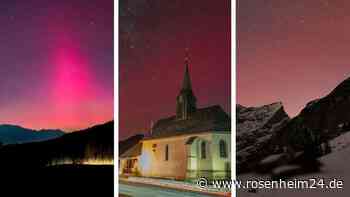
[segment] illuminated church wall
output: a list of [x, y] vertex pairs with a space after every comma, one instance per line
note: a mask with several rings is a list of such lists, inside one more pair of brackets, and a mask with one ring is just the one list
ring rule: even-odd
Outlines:
[[[223, 178], [232, 177], [230, 176], [231, 170], [231, 135], [226, 133], [227, 134], [213, 134], [212, 139], [212, 155], [213, 173], [212, 177], [213, 176], [216, 178]], [[220, 142], [221, 140], [225, 142], [226, 144], [226, 148], [227, 152], [226, 153], [226, 157], [224, 157], [220, 156]]]
[[[230, 155], [230, 134], [214, 134], [210, 132], [197, 134], [180, 136], [148, 140], [143, 141], [142, 152], [138, 159], [140, 175], [147, 177], [160, 177], [164, 178], [187, 179], [195, 178], [204, 176], [210, 178], [214, 176], [219, 178], [228, 176], [228, 172], [227, 168], [231, 158]], [[219, 142], [221, 140], [225, 140], [227, 147], [227, 157], [225, 158], [220, 157]], [[202, 157], [201, 146], [202, 141], [206, 143], [206, 153], [205, 158]], [[186, 144], [191, 137], [197, 137], [191, 144]], [[166, 160], [166, 147], [168, 144], [168, 160]]]
[[[191, 180], [191, 178], [195, 179], [199, 177], [218, 178], [225, 178], [230, 176], [230, 168], [231, 154], [230, 150], [231, 144], [231, 135], [228, 133], [211, 133], [204, 136], [199, 136], [191, 145], [187, 145], [189, 150], [188, 155], [188, 166], [186, 178]], [[220, 157], [220, 142], [221, 140], [225, 142], [226, 146], [226, 157]], [[202, 156], [202, 145], [203, 141], [205, 144], [205, 157]]]
[[[136, 176], [139, 176], [140, 174], [140, 167], [138, 162], [137, 162], [139, 158], [137, 157], [131, 157], [133, 158], [122, 159], [118, 160], [120, 161], [119, 166], [119, 175], [126, 174], [132, 174]], [[128, 167], [128, 160], [134, 160], [132, 167]], [[126, 170], [127, 168], [127, 172]]]
[[[209, 177], [209, 175], [212, 169], [212, 163], [211, 161], [213, 156], [212, 153], [212, 149], [211, 145], [212, 141], [212, 134], [204, 134], [202, 135], [198, 136], [198, 137], [192, 144], [188, 145], [187, 145], [189, 150], [191, 147], [191, 152], [188, 152], [188, 158], [192, 160], [187, 162], [192, 164], [189, 164], [193, 167], [187, 171], [187, 177], [196, 177], [200, 174], [204, 176]], [[206, 144], [205, 145], [205, 157], [202, 156], [203, 152], [202, 151], [202, 143]], [[201, 174], [200, 171], [204, 171]]]
[[[140, 168], [142, 176], [160, 177], [180, 179], [184, 179], [186, 176], [187, 161], [186, 154], [186, 148], [185, 144], [187, 137], [179, 136], [180, 137], [175, 137], [143, 141], [142, 153], [139, 160], [140, 164]], [[168, 161], [165, 160], [165, 154], [166, 144], [169, 148]]]

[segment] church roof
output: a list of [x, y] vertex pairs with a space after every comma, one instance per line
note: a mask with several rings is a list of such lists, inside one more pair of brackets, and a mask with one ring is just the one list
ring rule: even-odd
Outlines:
[[175, 115], [170, 117], [158, 120], [154, 125], [152, 129], [152, 133], [151, 138], [168, 137], [178, 135], [206, 132], [210, 131], [213, 132], [220, 132], [225, 131], [230, 132], [231, 128], [230, 122], [230, 118], [226, 112], [218, 105], [214, 105], [214, 106], [203, 108], [198, 109], [190, 115], [189, 119], [177, 119]]
[[141, 155], [142, 149], [142, 143], [138, 143], [136, 144], [130, 148], [121, 155], [120, 154], [120, 158], [131, 158], [136, 157], [140, 155]]

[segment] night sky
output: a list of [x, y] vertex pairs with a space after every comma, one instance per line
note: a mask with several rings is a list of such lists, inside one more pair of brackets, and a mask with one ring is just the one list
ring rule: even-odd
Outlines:
[[316, 0], [312, 1], [300, 0], [238, 0], [237, 30], [238, 44], [237, 86], [238, 90], [238, 103], [249, 106], [257, 106], [278, 101], [282, 101], [288, 114], [294, 117], [305, 106], [307, 102], [326, 95], [342, 81], [350, 76], [350, 28], [349, 24], [350, 18], [350, 0]]
[[205, 107], [210, 105], [219, 104], [228, 112], [230, 111], [230, 31], [231, 27], [230, 16], [230, 1], [226, 0], [215, 1], [209, 0], [179, 0], [175, 1], [153, 0], [122, 0], [120, 4], [120, 104], [120, 138], [124, 139], [126, 137], [149, 130], [152, 121], [174, 115], [176, 108], [176, 97], [181, 87], [185, 67], [184, 62], [186, 48], [189, 48], [190, 63], [189, 67], [194, 93], [197, 98], [199, 107]]
[[14, 124], [36, 129], [43, 128], [57, 128], [69, 131], [83, 128], [113, 119], [113, 0], [22, 0], [1, 0], [0, 11], [0, 101], [0, 124]]

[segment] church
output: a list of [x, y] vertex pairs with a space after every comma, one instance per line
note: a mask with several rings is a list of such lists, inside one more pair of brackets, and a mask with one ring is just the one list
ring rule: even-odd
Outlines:
[[231, 121], [229, 115], [218, 105], [201, 108], [197, 108], [197, 99], [194, 94], [192, 88], [188, 64], [189, 64], [187, 57], [185, 63], [185, 71], [181, 89], [176, 99], [176, 113], [172, 116], [160, 119], [153, 124], [150, 130], [150, 135], [123, 153], [119, 159], [120, 163], [119, 170], [119, 175], [149, 177], [182, 180], [193, 180], [200, 177], [215, 178], [231, 178]]

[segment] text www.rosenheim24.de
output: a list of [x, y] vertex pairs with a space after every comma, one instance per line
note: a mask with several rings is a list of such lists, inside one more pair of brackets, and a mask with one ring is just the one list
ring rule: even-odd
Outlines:
[[275, 180], [248, 180], [244, 181], [236, 180], [227, 180], [223, 179], [217, 180], [210, 180], [206, 178], [201, 178], [197, 180], [197, 185], [202, 189], [207, 189], [211, 188], [216, 189], [231, 189], [233, 185], [238, 189], [342, 189], [344, 186], [343, 180], [338, 179], [334, 178], [333, 179], [315, 178], [303, 179], [281, 180], [283, 179]]

